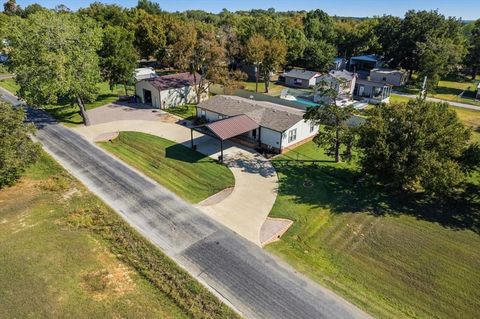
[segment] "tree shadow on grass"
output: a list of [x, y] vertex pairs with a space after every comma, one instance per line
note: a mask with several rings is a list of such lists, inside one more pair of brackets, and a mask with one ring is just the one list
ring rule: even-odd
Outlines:
[[293, 196], [293, 200], [297, 203], [310, 205], [314, 207], [327, 208], [334, 213], [349, 213], [368, 212], [374, 216], [390, 215], [394, 216], [404, 214], [416, 217], [421, 220], [438, 223], [446, 227], [454, 229], [468, 229], [480, 234], [480, 185], [469, 184], [465, 192], [460, 195], [440, 201], [431, 200], [422, 194], [405, 192], [397, 194], [389, 193], [380, 187], [368, 184], [362, 180], [360, 175], [352, 169], [339, 167], [335, 165], [323, 165], [319, 166], [295, 164], [275, 163], [275, 167], [280, 174], [279, 194]]
[[208, 159], [208, 156], [194, 150], [190, 149], [190, 148], [180, 144], [175, 144], [165, 148], [165, 157], [168, 158], [177, 160], [189, 163], [199, 163], [200, 161], [205, 162], [206, 159]]

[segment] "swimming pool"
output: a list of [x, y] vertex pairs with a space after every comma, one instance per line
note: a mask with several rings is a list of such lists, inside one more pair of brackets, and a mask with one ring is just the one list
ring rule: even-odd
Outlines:
[[317, 106], [320, 104], [311, 101], [309, 100], [298, 98], [297, 99], [296, 97], [295, 102], [305, 105], [310, 106]]

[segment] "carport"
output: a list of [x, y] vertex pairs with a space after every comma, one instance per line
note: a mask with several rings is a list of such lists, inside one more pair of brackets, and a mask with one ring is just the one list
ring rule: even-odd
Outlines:
[[[259, 128], [259, 125], [249, 117], [246, 115], [238, 115], [232, 117], [220, 120], [203, 125], [191, 127], [191, 148], [195, 149], [193, 138], [193, 131], [195, 131], [212, 137], [220, 141], [220, 148], [221, 154], [219, 159], [223, 164], [223, 142], [229, 139]], [[260, 139], [260, 135], [258, 138]]]

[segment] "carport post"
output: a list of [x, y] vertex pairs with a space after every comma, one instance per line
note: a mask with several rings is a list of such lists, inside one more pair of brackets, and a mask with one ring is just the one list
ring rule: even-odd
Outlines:
[[223, 163], [223, 140], [220, 140], [221, 144], [221, 163]]
[[193, 144], [193, 130], [191, 127], [191, 146], [192, 150], [194, 145]]

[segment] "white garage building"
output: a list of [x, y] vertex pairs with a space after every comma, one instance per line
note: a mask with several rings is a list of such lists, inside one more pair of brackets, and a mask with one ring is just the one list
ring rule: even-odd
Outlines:
[[[260, 101], [256, 101], [236, 96], [217, 95], [197, 105], [197, 117], [203, 118], [208, 122], [212, 122], [230, 119], [228, 125], [228, 130], [232, 132], [238, 132], [237, 141], [242, 141], [280, 153], [299, 145], [312, 139], [318, 133], [318, 127], [303, 119], [305, 111], [290, 107], [269, 102]], [[253, 126], [249, 125], [247, 131], [242, 131], [243, 127], [235, 128], [234, 125], [245, 126], [245, 115], [259, 126], [251, 130], [249, 129]], [[233, 119], [238, 117], [239, 121]]]
[[[198, 73], [195, 78], [191, 73], [186, 72], [175, 74], [167, 75], [144, 79], [139, 81], [135, 85], [136, 94], [144, 104], [148, 104], [160, 109], [164, 109], [190, 103], [196, 103], [196, 95], [194, 86], [198, 85], [200, 77]], [[202, 97], [202, 101], [209, 95], [205, 93]]]

